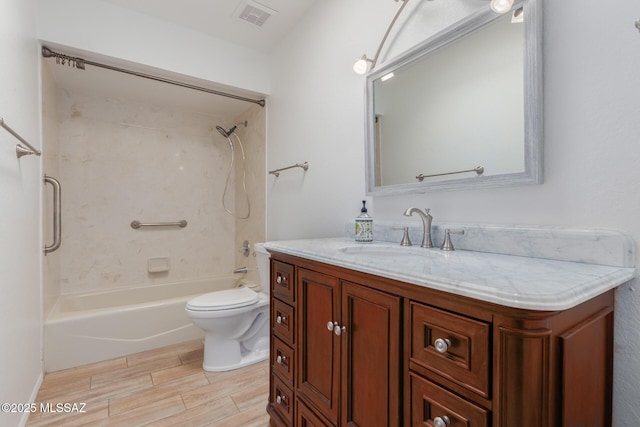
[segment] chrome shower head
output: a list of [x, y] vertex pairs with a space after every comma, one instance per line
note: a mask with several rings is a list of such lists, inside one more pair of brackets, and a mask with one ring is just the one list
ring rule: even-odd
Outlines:
[[216, 126], [216, 128], [220, 134], [227, 138], [229, 138], [235, 131], [239, 125], [244, 125], [246, 128], [248, 124], [247, 120], [243, 122], [236, 124], [235, 124], [228, 130], [226, 130], [220, 126]]
[[235, 131], [235, 126], [228, 131], [227, 131], [223, 128], [220, 126], [216, 126], [216, 128], [221, 135], [227, 138], [229, 138], [231, 134]]

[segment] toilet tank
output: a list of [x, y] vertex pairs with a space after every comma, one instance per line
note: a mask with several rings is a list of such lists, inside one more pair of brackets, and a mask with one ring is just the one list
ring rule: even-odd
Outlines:
[[254, 249], [255, 253], [260, 284], [262, 288], [262, 292], [269, 296], [270, 292], [270, 255], [264, 247], [263, 243], [254, 243]]

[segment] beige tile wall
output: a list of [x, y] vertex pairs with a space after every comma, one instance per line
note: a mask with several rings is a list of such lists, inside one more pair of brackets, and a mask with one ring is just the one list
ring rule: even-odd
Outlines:
[[[253, 255], [253, 246], [249, 257], [245, 257], [239, 250], [246, 239], [252, 244], [265, 241], [265, 210], [266, 146], [265, 141], [266, 117], [265, 108], [254, 104], [243, 114], [235, 119], [237, 124], [247, 121], [247, 127], [239, 126], [237, 131], [245, 150], [244, 170], [246, 174], [245, 182], [251, 208], [249, 219], [236, 219], [235, 224], [236, 229], [235, 236], [235, 267], [241, 267], [245, 266], [249, 268], [247, 279], [257, 282], [259, 280], [256, 269], [256, 261]], [[242, 174], [243, 168], [240, 160], [241, 156], [236, 156], [235, 185], [237, 216], [246, 216], [246, 200], [242, 184]]]
[[[247, 157], [247, 184], [250, 189], [252, 212], [249, 221], [238, 222], [223, 210], [221, 199], [230, 159], [229, 143], [215, 131], [216, 124], [227, 125], [229, 120], [197, 113], [106, 98], [100, 98], [59, 90], [57, 94], [60, 143], [59, 175], [63, 188], [63, 242], [60, 252], [60, 293], [70, 293], [184, 280], [231, 273], [237, 262], [238, 240], [263, 241], [264, 234], [264, 108], [247, 110], [248, 129], [241, 129]], [[146, 222], [178, 221], [182, 219], [189, 221], [186, 228], [132, 230], [131, 220]], [[168, 257], [171, 269], [166, 273], [148, 273], [147, 260], [153, 257]], [[232, 180], [228, 201], [234, 206], [234, 184]]]

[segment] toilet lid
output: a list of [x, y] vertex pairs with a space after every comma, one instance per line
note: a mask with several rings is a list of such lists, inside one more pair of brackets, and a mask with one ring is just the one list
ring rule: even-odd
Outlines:
[[198, 310], [202, 311], [209, 310], [221, 310], [237, 308], [252, 305], [258, 302], [259, 298], [258, 294], [249, 288], [241, 287], [230, 289], [217, 291], [198, 296], [187, 303], [187, 308], [194, 310]]

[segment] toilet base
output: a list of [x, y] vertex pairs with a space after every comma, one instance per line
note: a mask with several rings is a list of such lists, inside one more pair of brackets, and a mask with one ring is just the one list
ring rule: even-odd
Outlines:
[[256, 363], [263, 361], [268, 359], [269, 355], [269, 350], [267, 349], [265, 350], [255, 351], [248, 353], [240, 358], [240, 361], [232, 364], [226, 365], [209, 365], [205, 362], [203, 362], [203, 370], [210, 372], [219, 372], [228, 371], [241, 368]]
[[205, 371], [214, 372], [219, 372], [232, 370], [236, 369], [260, 362], [269, 358], [269, 341], [267, 337], [258, 338], [253, 344], [251, 350], [236, 340], [223, 340], [218, 337], [205, 337], [203, 368]]

